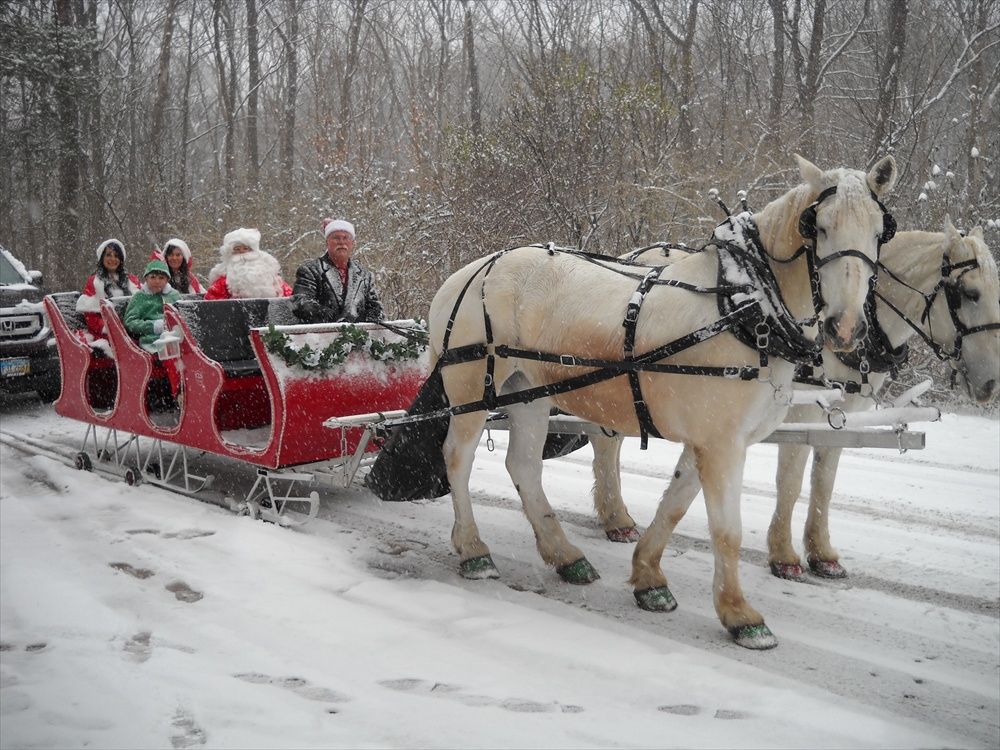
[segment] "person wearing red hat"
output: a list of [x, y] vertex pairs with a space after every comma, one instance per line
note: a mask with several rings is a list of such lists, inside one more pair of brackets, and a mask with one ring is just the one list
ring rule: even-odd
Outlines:
[[355, 243], [355, 228], [349, 221], [324, 219], [322, 223], [327, 251], [318, 258], [308, 261], [298, 268], [293, 290], [294, 298], [293, 308], [297, 317], [305, 323], [348, 322], [380, 322], [384, 316], [382, 304], [375, 286], [373, 273], [353, 258]]
[[100, 313], [100, 300], [113, 297], [130, 296], [139, 290], [139, 280], [125, 269], [126, 254], [124, 244], [116, 239], [108, 239], [99, 244], [96, 251], [97, 265], [96, 272], [89, 277], [79, 298], [76, 303], [76, 310], [83, 314], [87, 329], [82, 335], [93, 347], [110, 352], [106, 340], [107, 331]]
[[240, 298], [263, 298], [291, 296], [292, 290], [281, 276], [279, 263], [272, 255], [260, 249], [260, 233], [257, 229], [239, 228], [226, 234], [220, 252], [221, 260], [211, 271], [209, 277], [210, 285], [205, 295], [205, 300]]

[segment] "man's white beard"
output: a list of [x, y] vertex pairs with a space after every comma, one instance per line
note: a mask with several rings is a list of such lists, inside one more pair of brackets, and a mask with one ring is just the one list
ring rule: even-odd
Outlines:
[[227, 287], [231, 295], [236, 298], [273, 297], [281, 296], [282, 286], [280, 279], [280, 265], [274, 257], [263, 251], [252, 251], [247, 253], [232, 255], [224, 265], [222, 271], [226, 276]]

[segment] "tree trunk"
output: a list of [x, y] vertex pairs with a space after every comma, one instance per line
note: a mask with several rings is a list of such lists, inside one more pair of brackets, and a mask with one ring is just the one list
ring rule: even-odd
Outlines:
[[249, 89], [247, 103], [247, 119], [248, 177], [250, 186], [255, 189], [259, 183], [259, 170], [260, 166], [258, 144], [258, 91], [261, 83], [260, 78], [259, 46], [258, 35], [258, 17], [256, 0], [246, 0], [247, 18], [247, 26]]
[[895, 106], [895, 102], [900, 76], [900, 68], [906, 44], [906, 31], [908, 12], [908, 0], [890, 0], [885, 46], [887, 50], [879, 71], [878, 90], [874, 127], [868, 150], [868, 163], [871, 164], [892, 147], [892, 143], [884, 142], [891, 131], [890, 122]]
[[767, 127], [765, 134], [765, 142], [773, 152], [779, 148], [782, 142], [781, 131], [783, 100], [785, 52], [785, 20], [786, 0], [768, 0], [772, 15], [773, 23], [773, 48]]
[[164, 178], [162, 164], [163, 147], [161, 142], [162, 138], [164, 113], [169, 95], [169, 81], [174, 22], [179, 0], [168, 0], [164, 25], [164, 29], [159, 57], [156, 91], [151, 115], [150, 141], [158, 178], [161, 185]]
[[288, 14], [288, 29], [284, 39], [284, 45], [286, 61], [286, 84], [284, 106], [283, 128], [281, 146], [281, 159], [283, 178], [286, 189], [290, 189], [292, 184], [294, 163], [294, 142], [296, 122], [298, 63], [297, 51], [298, 47], [298, 32], [299, 10], [298, 0], [287, 0]]
[[358, 68], [360, 49], [360, 33], [368, 0], [352, 0], [352, 10], [351, 19], [348, 31], [348, 47], [343, 78], [341, 82], [339, 117], [335, 145], [338, 159], [341, 164], [346, 163], [347, 136], [351, 117], [351, 97], [353, 80]]
[[193, 70], [193, 47], [195, 16], [194, 8], [192, 8], [187, 35], [187, 47], [181, 111], [181, 130], [179, 147], [177, 185], [182, 199], [186, 201], [189, 196], [187, 172], [187, 165], [188, 143], [191, 125], [190, 118], [191, 94], [191, 86]]
[[[222, 104], [225, 127], [224, 148], [224, 190], [227, 209], [232, 207], [235, 188], [235, 113], [236, 85], [235, 46], [233, 23], [226, 0], [214, 0], [213, 11], [213, 44], [219, 83], [219, 93]], [[225, 57], [223, 48], [225, 43]], [[229, 64], [227, 73], [227, 59]]]
[[680, 51], [680, 69], [681, 85], [680, 89], [681, 107], [679, 118], [679, 142], [683, 153], [690, 156], [694, 143], [693, 122], [691, 116], [691, 109], [694, 97], [693, 52], [696, 31], [699, 0], [690, 0], [685, 26], [685, 32]]
[[[59, 149], [58, 164], [59, 186], [57, 210], [57, 236], [63, 238], [78, 236], [79, 214], [80, 162], [78, 109], [72, 83], [75, 75], [73, 61], [65, 43], [60, 46], [59, 66], [63, 79], [56, 89], [56, 104], [59, 127]], [[72, 0], [57, 0], [55, 4], [55, 21], [63, 40], [75, 29]]]
[[474, 137], [479, 138], [482, 132], [479, 76], [474, 43], [474, 33], [472, 13], [468, 0], [463, 0], [464, 17], [463, 32], [463, 41], [467, 63], [470, 124]]

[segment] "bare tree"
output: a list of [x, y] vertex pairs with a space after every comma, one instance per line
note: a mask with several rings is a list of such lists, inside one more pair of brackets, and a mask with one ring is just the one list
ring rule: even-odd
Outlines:
[[255, 188], [259, 183], [259, 173], [260, 169], [258, 139], [258, 110], [259, 90], [261, 83], [258, 32], [258, 17], [256, 0], [246, 0], [247, 22], [248, 68], [249, 79], [248, 84], [246, 130], [247, 128], [247, 160], [249, 184]]

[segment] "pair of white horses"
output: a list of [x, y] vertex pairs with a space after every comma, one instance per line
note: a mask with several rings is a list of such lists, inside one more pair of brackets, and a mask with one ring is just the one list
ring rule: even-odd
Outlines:
[[[979, 226], [963, 237], [947, 219], [942, 232], [903, 231], [882, 248], [880, 262], [883, 267], [877, 282], [877, 319], [893, 350], [919, 334], [947, 358], [970, 397], [983, 404], [992, 401], [1000, 390], [1000, 284], [997, 267]], [[847, 574], [829, 537], [830, 504], [842, 448], [782, 444], [779, 448], [776, 507], [768, 533], [769, 564], [775, 577], [804, 581], [803, 563], [793, 547], [791, 528], [793, 508], [800, 495], [808, 456], [813, 453], [810, 499], [802, 538], [809, 569], [822, 578], [844, 578]], [[593, 436], [594, 507], [610, 541], [637, 541], [639, 532], [623, 501], [619, 481], [620, 437]], [[888, 372], [870, 372], [868, 379], [873, 395], [849, 393], [842, 407], [847, 413], [872, 409], [874, 400], [888, 378]], [[675, 263], [690, 254], [681, 248], [655, 248], [627, 255], [631, 262], [653, 266]], [[675, 491], [688, 493], [693, 500], [700, 488], [690, 451], [686, 449], [677, 463]], [[863, 374], [842, 362], [832, 351], [824, 350], [823, 369], [829, 380], [859, 384]], [[822, 421], [823, 413], [817, 406], [791, 406], [786, 421], [801, 423]]]
[[[430, 323], [432, 353], [441, 360], [444, 390], [452, 407], [480, 402], [484, 395], [531, 389], [579, 376], [579, 361], [622, 361], [625, 342], [622, 315], [637, 291], [634, 279], [566, 254], [526, 246], [466, 266], [446, 281], [431, 304]], [[753, 379], [638, 370], [638, 384], [650, 421], [664, 438], [684, 443], [686, 465], [664, 494], [653, 521], [636, 545], [630, 580], [640, 607], [667, 612], [676, 606], [659, 562], [672, 532], [700, 488], [704, 491], [715, 557], [714, 602], [720, 620], [741, 646], [770, 649], [778, 642], [742, 592], [738, 572], [741, 538], [740, 493], [747, 446], [764, 438], [784, 420], [788, 406], [775, 396], [791, 389], [794, 364], [773, 356]], [[825, 171], [799, 157], [802, 183], [752, 216], [785, 307], [806, 326], [818, 311], [829, 348], [851, 351], [865, 335], [864, 306], [886, 224], [881, 200], [897, 178], [895, 161], [886, 156], [869, 172], [845, 169]], [[541, 486], [542, 451], [551, 406], [628, 436], [641, 433], [633, 389], [624, 375], [597, 381], [583, 387], [508, 406], [510, 437], [506, 464], [533, 529], [540, 556], [566, 580], [582, 584], [598, 578], [580, 549], [567, 540]], [[634, 351], [647, 352], [714, 324], [721, 317], [716, 296], [690, 291], [717, 285], [718, 253], [709, 249], [668, 266], [646, 295], [634, 331]], [[443, 450], [456, 514], [451, 538], [460, 558], [460, 572], [469, 577], [496, 577], [498, 573], [475, 524], [468, 479], [487, 413], [483, 408], [454, 411]], [[672, 354], [666, 361], [673, 365], [745, 371], [763, 365], [759, 354], [726, 330]], [[800, 220], [806, 210], [816, 234], [811, 248], [815, 264], [793, 259], [802, 243]], [[747, 288], [741, 301], [773, 313], [774, 293]], [[815, 311], [809, 264], [817, 267], [823, 309]], [[450, 351], [479, 347], [486, 355], [472, 360], [450, 357]], [[562, 359], [504, 355], [508, 349], [562, 355]]]

